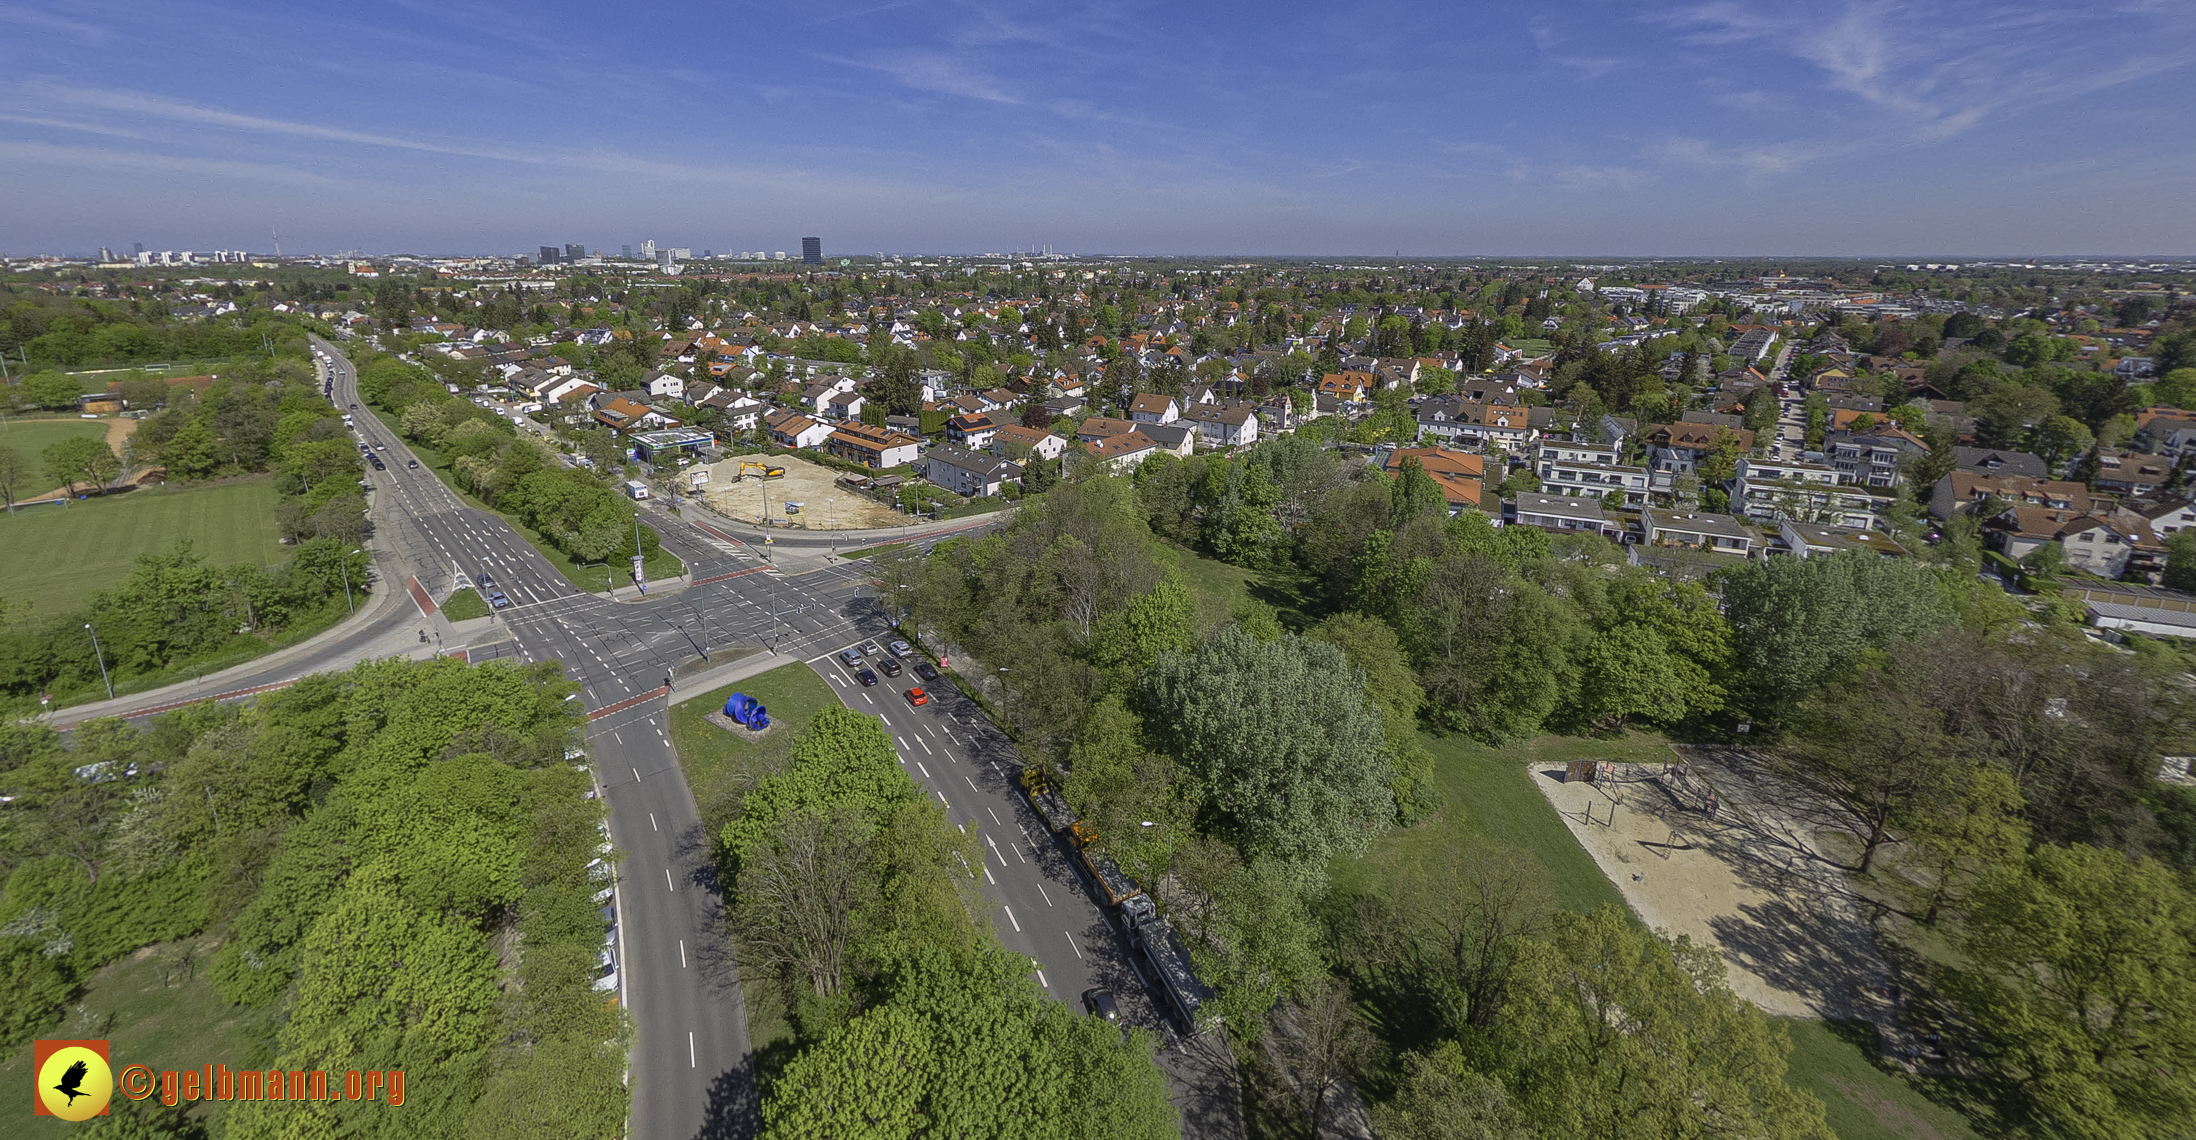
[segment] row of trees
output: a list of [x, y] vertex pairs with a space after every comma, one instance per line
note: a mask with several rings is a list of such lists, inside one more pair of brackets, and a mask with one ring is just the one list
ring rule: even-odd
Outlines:
[[886, 731], [876, 720], [835, 704], [820, 711], [793, 744], [789, 763], [745, 790], [738, 813], [717, 835], [717, 860], [735, 887], [733, 915], [745, 968], [784, 987], [798, 1032], [794, 1053], [768, 1083], [763, 1100], [764, 1136], [785, 1137], [956, 1135], [1155, 1138], [1179, 1133], [1150, 1033], [1081, 1017], [1047, 997], [1029, 976], [1027, 961], [1003, 951], [983, 925], [973, 869], [985, 858], [973, 835], [955, 828], [903, 770]]
[[346, 1102], [234, 1105], [225, 1117], [228, 1136], [294, 1135], [299, 1128], [357, 1135], [607, 1136], [626, 1118], [621, 1018], [590, 985], [605, 930], [587, 868], [602, 813], [585, 775], [563, 759], [576, 723], [555, 664], [527, 669], [389, 660], [305, 679], [248, 707], [199, 705], [157, 718], [141, 731], [116, 720], [83, 724], [66, 744], [44, 728], [16, 724], [0, 732], [0, 779], [19, 800], [0, 832], [0, 963], [11, 983], [4, 1023], [8, 1042], [45, 1034], [94, 969], [146, 945], [212, 931], [223, 939], [208, 974], [227, 1001], [270, 1009], [271, 1039], [253, 1043], [270, 1068], [405, 1068], [412, 1100], [402, 1114]]

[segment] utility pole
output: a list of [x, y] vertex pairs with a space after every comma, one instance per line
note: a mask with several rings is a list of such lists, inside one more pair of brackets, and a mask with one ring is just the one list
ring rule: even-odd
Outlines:
[[104, 683], [110, 700], [114, 699], [115, 695], [110, 676], [104, 663], [103, 652], [92, 624], [87, 623], [83, 626], [90, 634], [95, 650], [95, 657], [98, 661]]

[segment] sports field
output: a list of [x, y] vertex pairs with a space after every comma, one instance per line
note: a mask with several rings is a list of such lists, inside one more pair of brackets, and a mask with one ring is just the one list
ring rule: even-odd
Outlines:
[[0, 423], [0, 448], [14, 449], [33, 470], [34, 474], [13, 490], [18, 500], [31, 498], [57, 488], [59, 483], [46, 477], [42, 455], [44, 449], [76, 435], [102, 440], [109, 434], [109, 423], [103, 420], [41, 418], [32, 420], [11, 420]]
[[258, 477], [214, 486], [183, 489], [153, 487], [110, 496], [20, 508], [14, 515], [0, 514], [0, 595], [11, 607], [32, 602], [34, 619], [55, 615], [128, 577], [139, 554], [164, 552], [188, 538], [199, 555], [215, 566], [245, 562], [271, 566], [288, 561], [291, 552], [276, 541], [274, 509], [278, 498], [271, 477]]

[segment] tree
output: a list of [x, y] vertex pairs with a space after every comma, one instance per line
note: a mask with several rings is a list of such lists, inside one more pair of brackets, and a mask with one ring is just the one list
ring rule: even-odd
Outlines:
[[1235, 845], [1250, 861], [1276, 860], [1289, 866], [1298, 882], [1318, 882], [1330, 856], [1363, 851], [1378, 824], [1393, 815], [1392, 767], [1384, 751], [1381, 710], [1366, 701], [1362, 679], [1333, 646], [1292, 635], [1264, 643], [1235, 628], [1210, 639], [1190, 653], [1162, 653], [1139, 680], [1139, 703], [1184, 775], [1207, 830]]
[[1217, 1014], [1241, 1043], [1252, 1043], [1263, 1033], [1267, 1018], [1281, 997], [1314, 982], [1322, 973], [1317, 948], [1317, 930], [1287, 866], [1273, 862], [1250, 864], [1223, 843], [1203, 838], [1183, 849], [1176, 866], [1182, 882], [1201, 897], [1199, 905], [1175, 911], [1177, 924], [1199, 978], [1215, 991], [1206, 1008]]
[[1841, 808], [1862, 850], [1857, 872], [1868, 873], [1879, 850], [1893, 839], [1893, 827], [1925, 819], [1959, 798], [1959, 780], [1967, 772], [1956, 743], [1944, 732], [1941, 715], [1919, 700], [1913, 679], [1878, 654], [1805, 700], [1793, 721], [1794, 742], [1784, 751], [1785, 770], [1798, 784], [1817, 790]]
[[1913, 640], [1952, 621], [1934, 571], [1913, 561], [1842, 553], [1830, 557], [1752, 562], [1725, 572], [1722, 591], [1735, 649], [1734, 680], [1748, 692], [1758, 713], [1772, 715], [1792, 707], [1826, 677], [1865, 650]]
[[1455, 1042], [1444, 1042], [1429, 1053], [1408, 1053], [1402, 1057], [1396, 1095], [1389, 1103], [1375, 1106], [1374, 1115], [1380, 1135], [1402, 1140], [1530, 1140], [1533, 1135], [1499, 1083], [1470, 1068], [1462, 1048]]
[[14, 512], [19, 491], [25, 489], [25, 483], [31, 476], [31, 470], [27, 460], [16, 449], [0, 446], [0, 500], [4, 500], [10, 513]]
[[2196, 529], [2184, 528], [2169, 536], [2166, 541], [2168, 564], [2163, 576], [2163, 584], [2168, 588], [2185, 591], [2196, 591]]
[[216, 455], [217, 441], [203, 416], [192, 416], [161, 445], [159, 455], [170, 476], [185, 481], [201, 479], [212, 475], [220, 463]]
[[56, 409], [74, 407], [78, 396], [83, 393], [82, 383], [76, 376], [58, 372], [39, 372], [23, 378], [16, 388], [21, 399], [39, 407]]
[[925, 1089], [936, 1077], [937, 1053], [929, 1026], [915, 1012], [890, 1005], [867, 1011], [791, 1061], [762, 1107], [766, 1140], [835, 1140], [858, 1137], [862, 1140], [898, 1140], [919, 1135], [924, 1119], [920, 1110]]
[[2031, 450], [2043, 460], [2050, 471], [2058, 472], [2067, 460], [2089, 450], [2095, 440], [2089, 428], [2079, 421], [2064, 415], [2054, 415], [2045, 419], [2032, 431], [2029, 441]]
[[85, 436], [74, 436], [49, 446], [41, 453], [47, 473], [73, 496], [78, 482], [102, 486], [120, 472], [120, 460], [104, 440]]
[[760, 781], [743, 799], [741, 815], [724, 826], [719, 837], [725, 851], [742, 862], [777, 835], [782, 820], [795, 812], [831, 813], [843, 808], [855, 810], [874, 825], [882, 821], [897, 804], [917, 794], [913, 781], [902, 771], [890, 736], [878, 720], [836, 704], [819, 711], [808, 728], [793, 744], [791, 766]]
[[869, 844], [876, 827], [858, 810], [843, 806], [823, 809], [803, 808], [780, 815], [769, 835], [749, 846], [740, 862], [736, 914], [745, 957], [761, 968], [789, 969], [805, 977], [816, 996], [837, 999], [845, 990], [857, 914], [877, 890], [868, 870]]
[[2196, 409], [2196, 367], [2176, 369], [2165, 374], [2152, 385], [2152, 402], [2184, 409]]
[[1359, 1017], [1347, 986], [1324, 978], [1288, 999], [1279, 1010], [1268, 1038], [1268, 1049], [1288, 1078], [1305, 1113], [1310, 1135], [1317, 1137], [1326, 1120], [1335, 1087], [1346, 1081], [1372, 1057], [1377, 1045]]
[[2132, 860], [2118, 852], [2082, 845], [2067, 847], [2038, 846], [2023, 865], [2003, 866], [1984, 878], [1970, 897], [1964, 949], [1971, 964], [1950, 987], [1983, 1032], [1996, 1073], [2056, 1135], [2087, 1138], [2179, 1136], [2196, 1113], [2196, 1074], [2186, 1061], [2196, 1049], [2196, 901], [2168, 869], [2151, 860]]
[[1548, 940], [1525, 942], [1512, 975], [1510, 993], [1488, 1052], [1526, 1119], [1545, 1135], [1602, 1137], [1728, 1135], [1833, 1140], [1819, 1101], [1784, 1082], [1790, 1042], [1762, 1013], [1730, 992], [1719, 951], [1646, 931], [1613, 904], [1586, 915], [1558, 911]]
[[1624, 624], [1596, 634], [1581, 658], [1581, 682], [1578, 700], [1581, 718], [1600, 730], [1609, 732], [1633, 718], [1665, 723], [1681, 719], [1686, 712], [1685, 687], [1662, 635], [1640, 624]]

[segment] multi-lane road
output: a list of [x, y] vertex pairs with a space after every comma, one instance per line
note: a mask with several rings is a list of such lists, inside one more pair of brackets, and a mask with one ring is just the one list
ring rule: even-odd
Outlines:
[[[357, 435], [388, 467], [369, 476], [378, 589], [363, 615], [300, 651], [225, 675], [215, 687], [142, 694], [81, 714], [140, 716], [185, 698], [263, 690], [442, 634], [427, 608], [462, 576], [477, 583], [485, 574], [512, 602], [468, 656], [561, 662], [590, 712], [588, 746], [621, 860], [618, 893], [618, 977], [636, 1031], [631, 1054], [632, 1136], [673, 1138], [749, 1135], [756, 1121], [744, 1007], [698, 810], [667, 736], [672, 677], [719, 646], [762, 646], [811, 665], [850, 707], [882, 718], [913, 781], [941, 801], [952, 823], [977, 834], [985, 857], [982, 887], [1001, 944], [1031, 960], [1031, 974], [1054, 998], [1075, 1003], [1091, 987], [1113, 990], [1127, 1019], [1165, 1030], [1120, 937], [1014, 786], [1019, 755], [973, 703], [943, 683], [924, 707], [906, 702], [911, 673], [864, 688], [833, 654], [891, 633], [862, 583], [863, 565], [818, 558], [828, 546], [934, 539], [991, 523], [952, 523], [861, 535], [779, 535], [773, 544], [811, 570], [788, 575], [761, 545], [730, 528], [650, 510], [650, 522], [690, 570], [649, 597], [609, 598], [577, 589], [502, 518], [466, 505], [367, 409], [354, 410]], [[332, 398], [340, 409], [359, 402], [354, 368], [336, 346], [317, 341]]]

